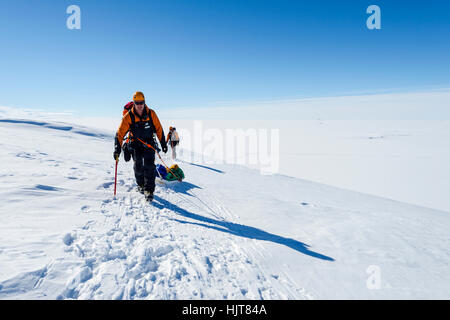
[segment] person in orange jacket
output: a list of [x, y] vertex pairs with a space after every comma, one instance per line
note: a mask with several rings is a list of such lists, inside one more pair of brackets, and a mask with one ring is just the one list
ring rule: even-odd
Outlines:
[[[133, 140], [131, 144], [132, 148], [132, 156], [134, 163], [134, 172], [139, 191], [144, 194], [147, 200], [152, 200], [155, 187], [155, 151], [158, 147], [153, 135], [156, 134], [161, 144], [162, 151], [166, 153], [168, 149], [161, 124], [154, 110], [150, 109], [145, 103], [145, 98], [143, 92], [136, 92], [133, 96], [133, 100], [134, 106], [123, 117], [115, 137], [115, 150], [113, 154], [115, 160], [117, 161], [121, 152], [123, 139], [129, 130], [132, 134]], [[155, 149], [145, 146], [140, 140], [154, 147]]]

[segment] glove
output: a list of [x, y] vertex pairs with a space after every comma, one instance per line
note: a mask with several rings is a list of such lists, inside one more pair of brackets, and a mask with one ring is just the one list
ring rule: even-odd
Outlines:
[[163, 138], [161, 142], [161, 147], [163, 152], [166, 153], [167, 153], [168, 149], [167, 144], [164, 138], [164, 135]]
[[115, 142], [115, 150], [113, 154], [115, 160], [118, 161], [121, 151], [121, 146], [117, 137], [116, 135]]

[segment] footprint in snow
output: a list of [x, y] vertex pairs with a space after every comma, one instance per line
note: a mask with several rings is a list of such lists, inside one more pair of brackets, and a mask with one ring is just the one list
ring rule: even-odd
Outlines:
[[73, 242], [75, 238], [71, 233], [68, 233], [63, 237], [63, 241], [65, 245], [70, 246]]
[[104, 183], [98, 186], [97, 189], [107, 189], [111, 187], [114, 183], [115, 182], [108, 182]]
[[16, 157], [28, 159], [34, 159], [33, 155], [29, 153], [23, 152], [19, 152], [21, 153], [16, 154]]
[[39, 184], [35, 186], [34, 189], [42, 190], [47, 191], [60, 191], [61, 189], [56, 187], [45, 185], [44, 185]]

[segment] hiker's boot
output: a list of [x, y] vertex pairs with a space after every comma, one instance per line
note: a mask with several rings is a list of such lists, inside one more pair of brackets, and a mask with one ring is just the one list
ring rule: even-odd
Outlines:
[[152, 201], [154, 197], [152, 192], [146, 190], [145, 192], [144, 190], [145, 199], [148, 201]]

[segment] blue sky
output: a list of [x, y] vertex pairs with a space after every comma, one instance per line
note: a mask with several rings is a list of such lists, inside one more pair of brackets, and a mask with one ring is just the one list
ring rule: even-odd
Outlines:
[[[90, 115], [115, 115], [136, 90], [143, 90], [150, 105], [165, 109], [195, 107], [216, 106], [224, 102], [287, 99], [396, 91], [409, 91], [450, 87], [450, 1], [324, 1], [198, 0], [124, 1], [0, 0], [0, 105], [41, 108], [47, 110], [71, 110]], [[367, 30], [366, 25], [366, 8], [373, 3], [381, 7], [382, 30]], [[81, 7], [81, 30], [66, 29], [66, 8], [73, 3]]]

